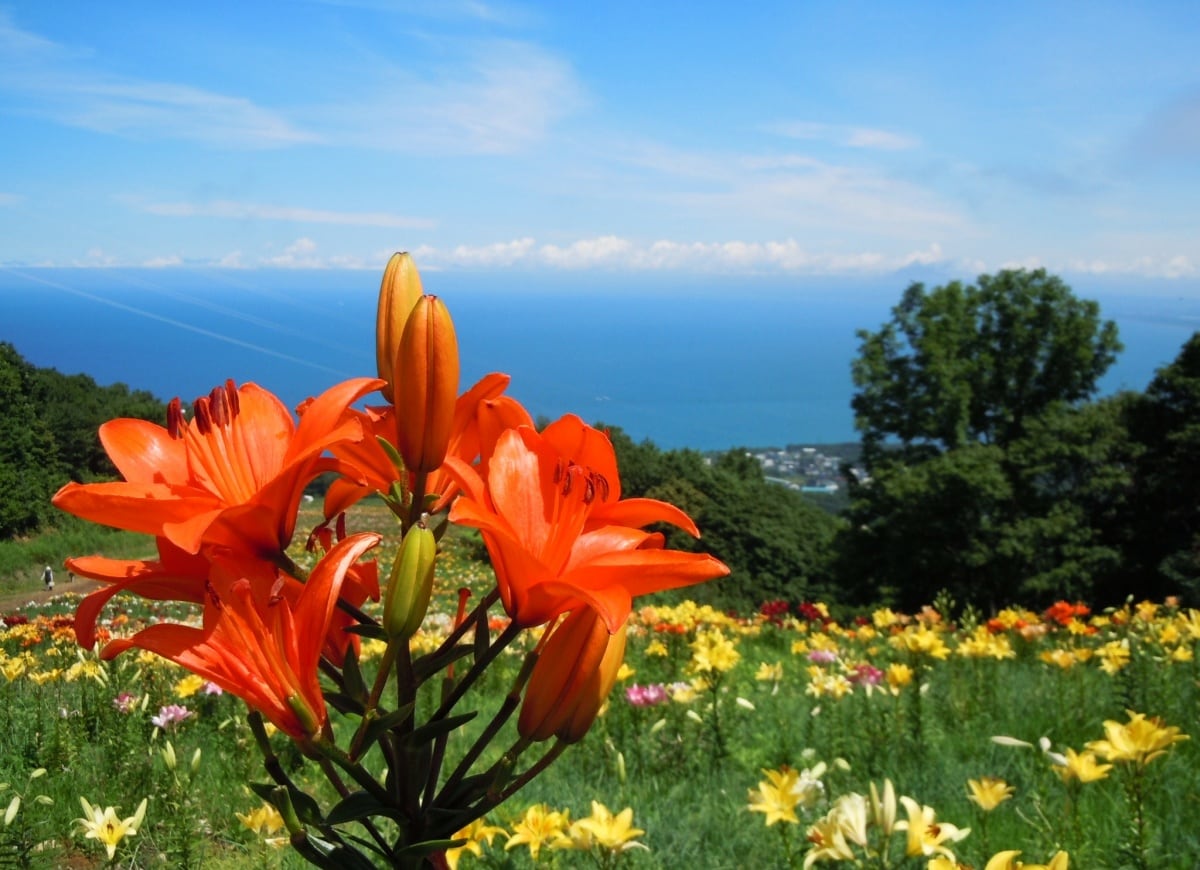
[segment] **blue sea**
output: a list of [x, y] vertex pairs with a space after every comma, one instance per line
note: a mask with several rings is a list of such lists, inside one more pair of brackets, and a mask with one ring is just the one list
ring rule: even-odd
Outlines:
[[[857, 329], [876, 330], [886, 321], [909, 278], [863, 280], [765, 277], [663, 277], [619, 274], [423, 272], [425, 289], [446, 299], [454, 318], [462, 355], [464, 387], [489, 370], [512, 374], [510, 392], [535, 414], [553, 417], [572, 411], [589, 421], [619, 426], [637, 440], [650, 439], [662, 448], [724, 449], [854, 441], [850, 364], [858, 349]], [[343, 378], [374, 374], [374, 318], [380, 272], [180, 269], [65, 269], [0, 268], [0, 341], [10, 342], [32, 363], [68, 373], [85, 372], [102, 384], [121, 382], [167, 399], [179, 395], [187, 402], [229, 378], [260, 383], [292, 406]], [[1200, 285], [1162, 281], [1140, 286], [1072, 283], [1077, 296], [1099, 300], [1104, 317], [1116, 320], [1125, 349], [1103, 381], [1101, 393], [1145, 388], [1158, 368], [1172, 361], [1200, 323]]]

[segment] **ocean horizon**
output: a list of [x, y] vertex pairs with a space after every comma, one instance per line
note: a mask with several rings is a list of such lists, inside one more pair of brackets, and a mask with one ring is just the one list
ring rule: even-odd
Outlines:
[[[850, 405], [853, 388], [849, 367], [858, 350], [857, 329], [878, 330], [911, 279], [939, 285], [943, 277], [888, 276], [872, 279], [699, 276], [662, 277], [608, 273], [454, 272], [422, 272], [425, 290], [443, 296], [450, 308], [460, 343], [463, 389], [488, 371], [503, 371], [513, 376], [509, 392], [534, 414], [552, 418], [568, 412], [621, 428], [636, 440], [649, 439], [663, 449], [713, 450], [858, 441]], [[345, 378], [374, 374], [374, 319], [380, 272], [360, 270], [84, 269], [0, 268], [0, 336], [33, 364], [149, 391], [164, 400], [177, 395], [187, 402], [228, 378], [259, 383], [292, 406]], [[1106, 280], [1092, 287], [1068, 280], [1077, 296], [1098, 300], [1103, 317], [1116, 321], [1125, 349], [1101, 382], [1099, 395], [1146, 388], [1158, 368], [1171, 362], [1200, 324], [1200, 296], [1193, 285], [1158, 281], [1151, 289]]]

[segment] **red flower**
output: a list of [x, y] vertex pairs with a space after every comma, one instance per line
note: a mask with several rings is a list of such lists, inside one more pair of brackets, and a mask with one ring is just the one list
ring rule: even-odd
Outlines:
[[246, 577], [238, 560], [222, 557], [215, 558], [205, 606], [203, 629], [176, 624], [158, 624], [142, 630], [130, 638], [111, 641], [102, 651], [102, 658], [111, 659], [130, 647], [145, 649], [174, 662], [243, 699], [291, 737], [303, 744], [320, 733], [328, 719], [317, 670], [323, 647], [313, 639], [327, 637], [334, 620], [337, 601], [348, 572], [356, 559], [380, 541], [380, 535], [363, 533], [344, 539], [331, 548], [293, 598], [281, 592], [287, 578], [276, 584], [279, 588], [268, 589]]
[[640, 529], [653, 522], [669, 522], [697, 536], [699, 531], [683, 511], [665, 502], [642, 498], [621, 500], [615, 453], [606, 435], [568, 414], [539, 433], [527, 425], [506, 431], [499, 439], [486, 469], [486, 485], [477, 470], [458, 460], [447, 459], [447, 467], [459, 479], [463, 492], [451, 508], [450, 521], [480, 529], [492, 560], [505, 609], [516, 623], [524, 627], [542, 624], [583, 604], [591, 605], [602, 617], [613, 634], [626, 621], [634, 596], [696, 583], [728, 574], [728, 568], [713, 556], [663, 549], [663, 536]]
[[196, 401], [192, 420], [185, 422], [177, 399], [170, 404], [168, 428], [137, 419], [117, 419], [101, 426], [100, 441], [125, 480], [109, 483], [67, 484], [52, 498], [55, 506], [90, 521], [165, 538], [185, 553], [198, 554], [203, 544], [213, 544], [272, 560], [284, 550], [292, 537], [298, 505], [305, 486], [318, 473], [340, 467], [320, 454], [338, 444], [363, 438], [361, 423], [347, 412], [351, 403], [380, 385], [379, 380], [360, 378], [338, 384], [310, 403], [298, 427], [277, 397], [251, 383], [235, 389], [232, 381]]

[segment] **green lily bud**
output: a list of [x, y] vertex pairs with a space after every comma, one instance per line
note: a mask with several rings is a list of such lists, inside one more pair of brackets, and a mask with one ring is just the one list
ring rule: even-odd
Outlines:
[[435, 571], [437, 544], [434, 534], [423, 520], [412, 526], [404, 537], [393, 565], [390, 580], [385, 595], [382, 626], [392, 639], [407, 640], [419, 629], [430, 603]]

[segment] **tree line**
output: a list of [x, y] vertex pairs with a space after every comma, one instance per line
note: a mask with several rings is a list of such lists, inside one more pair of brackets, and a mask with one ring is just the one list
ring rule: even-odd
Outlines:
[[[1097, 303], [1078, 298], [1062, 280], [1041, 270], [1012, 270], [928, 289], [918, 282], [909, 286], [878, 331], [859, 330], [852, 405], [862, 444], [857, 473], [846, 466], [850, 505], [836, 516], [803, 494], [767, 481], [759, 464], [744, 448], [709, 456], [693, 450], [661, 450], [650, 441], [636, 442], [618, 427], [607, 427], [618, 454], [624, 495], [662, 498], [688, 511], [704, 534], [697, 542], [678, 530], [664, 529], [670, 547], [709, 551], [731, 564], [731, 577], [689, 591], [713, 604], [745, 611], [770, 600], [820, 600], [849, 605], [885, 604], [912, 610], [944, 593], [985, 610], [1016, 602], [1035, 607], [1060, 599], [1083, 600], [1095, 606], [1120, 602], [1127, 596], [1200, 598], [1200, 333], [1195, 334], [1144, 390], [1096, 399], [1097, 383], [1122, 349], [1115, 324], [1102, 319]], [[49, 496], [67, 479], [92, 480], [114, 474], [94, 433], [101, 422], [119, 415], [164, 420], [164, 404], [148, 393], [31, 366], [9, 344], [0, 344], [0, 538], [29, 533], [50, 518]]]
[[37, 367], [25, 360], [12, 344], [0, 341], [0, 540], [37, 532], [45, 524], [57, 519], [48, 499], [67, 480], [90, 481], [114, 477], [116, 472], [98, 441], [97, 430], [102, 422], [117, 417], [135, 417], [160, 422], [165, 420], [165, 404], [146, 391], [131, 389], [123, 383], [100, 386], [85, 374], [65, 375], [54, 369]]

